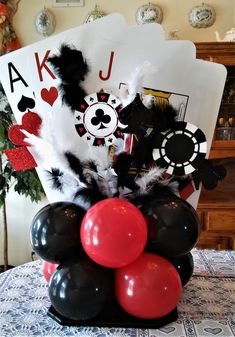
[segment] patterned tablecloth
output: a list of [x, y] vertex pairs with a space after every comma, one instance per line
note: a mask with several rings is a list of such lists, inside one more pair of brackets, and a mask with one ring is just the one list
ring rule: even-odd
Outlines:
[[42, 336], [47, 337], [67, 336], [86, 337], [161, 337], [214, 337], [212, 336], [226, 337], [235, 336], [235, 251], [224, 251], [202, 250], [193, 249], [193, 254], [195, 267], [193, 276], [189, 282], [184, 288], [183, 294], [178, 307], [179, 319], [175, 322], [158, 329], [111, 328], [85, 327], [74, 327], [62, 326], [47, 315], [47, 311], [50, 305], [47, 289], [47, 285], [42, 276], [41, 267], [41, 261], [37, 261], [25, 264], [0, 274], [0, 337]]

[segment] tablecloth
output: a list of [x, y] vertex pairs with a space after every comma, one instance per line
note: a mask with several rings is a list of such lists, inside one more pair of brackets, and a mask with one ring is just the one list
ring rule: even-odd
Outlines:
[[194, 264], [194, 273], [188, 284], [184, 287], [182, 296], [178, 306], [178, 320], [158, 329], [112, 328], [85, 327], [87, 326], [77, 327], [62, 326], [46, 314], [50, 305], [48, 294], [47, 285], [42, 275], [40, 259], [14, 268], [0, 275], [0, 337], [14, 337], [34, 336], [55, 337], [59, 336], [108, 337], [207, 337], [213, 336], [226, 337], [235, 336], [235, 251], [221, 251], [192, 249]]

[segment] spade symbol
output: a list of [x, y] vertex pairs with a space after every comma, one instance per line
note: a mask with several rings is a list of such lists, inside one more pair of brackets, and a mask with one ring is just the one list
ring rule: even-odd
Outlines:
[[34, 99], [30, 98], [31, 97], [27, 97], [23, 95], [22, 96], [17, 106], [20, 111], [23, 112], [27, 110], [28, 109], [33, 109], [35, 107], [35, 103]]

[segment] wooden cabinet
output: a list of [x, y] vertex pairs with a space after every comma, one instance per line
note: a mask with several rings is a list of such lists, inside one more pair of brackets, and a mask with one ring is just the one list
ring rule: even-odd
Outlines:
[[197, 57], [198, 58], [214, 62], [223, 64], [226, 66], [235, 66], [235, 42], [202, 42], [198, 43], [195, 43], [196, 47]]
[[226, 66], [228, 72], [216, 127], [209, 158], [214, 160], [216, 164], [222, 164], [227, 168], [227, 173], [226, 177], [223, 181], [219, 182], [217, 188], [211, 191], [202, 190], [197, 209], [202, 225], [202, 232], [197, 246], [203, 248], [226, 249], [235, 249], [235, 42], [204, 42], [202, 43], [196, 43], [197, 57], [208, 61], [220, 63]]

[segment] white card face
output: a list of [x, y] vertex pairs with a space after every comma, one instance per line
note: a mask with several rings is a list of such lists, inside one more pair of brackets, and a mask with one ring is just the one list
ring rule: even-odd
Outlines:
[[[125, 91], [125, 87], [135, 69], [146, 63], [150, 64], [150, 71], [146, 73], [143, 81], [144, 93], [153, 95], [158, 100], [165, 100], [173, 105], [177, 110], [179, 119], [196, 125], [206, 134], [209, 152], [223, 91], [226, 75], [225, 66], [196, 59], [195, 45], [189, 41], [164, 40], [164, 33], [162, 27], [156, 24], [129, 27], [124, 21], [123, 17], [118, 14], [113, 14], [88, 24], [67, 31], [11, 53], [0, 58], [0, 78], [17, 121], [19, 121], [26, 110], [34, 111], [43, 116], [60, 107], [62, 103], [58, 87], [59, 81], [54, 71], [46, 61], [47, 57], [57, 54], [62, 44], [68, 44], [82, 51], [84, 57], [89, 65], [90, 71], [84, 83], [85, 90], [90, 95], [103, 89], [104, 91], [119, 97], [122, 90]], [[40, 175], [43, 184], [49, 201], [61, 200], [63, 196], [56, 192], [49, 189], [44, 177]], [[188, 200], [196, 208], [200, 191], [195, 191]], [[35, 101], [35, 107], [26, 106], [31, 102], [30, 97]], [[28, 98], [22, 100], [22, 95]]]
[[[126, 25], [122, 17], [117, 14], [111, 18], [107, 17], [103, 18], [104, 24], [100, 26], [98, 22], [94, 22], [70, 30], [15, 51], [13, 53], [2, 56], [0, 64], [0, 76], [2, 84], [17, 121], [21, 120], [22, 114], [26, 111], [37, 111], [40, 115], [40, 109], [42, 109], [41, 113], [45, 113], [51, 109], [60, 99], [57, 89], [59, 81], [51, 66], [47, 62], [47, 58], [58, 52], [62, 44], [66, 43], [82, 50], [86, 46], [94, 40], [99, 40], [100, 35], [104, 36], [105, 33], [108, 39], [108, 31], [113, 36], [119, 35], [118, 29]], [[34, 99], [34, 104], [26, 99]], [[26, 97], [21, 103], [22, 96]], [[21, 111], [18, 106], [20, 101]]]

